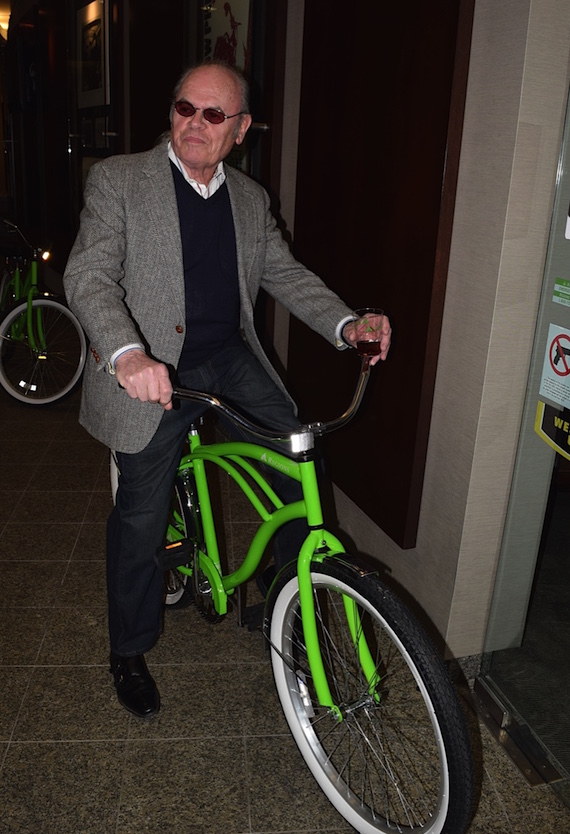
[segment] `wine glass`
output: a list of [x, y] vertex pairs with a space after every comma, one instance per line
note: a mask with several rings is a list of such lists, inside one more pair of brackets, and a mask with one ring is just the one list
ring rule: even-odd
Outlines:
[[353, 322], [356, 332], [356, 349], [359, 354], [368, 361], [381, 353], [381, 342], [383, 331], [384, 314], [382, 309], [375, 307], [358, 308], [354, 311], [359, 318]]

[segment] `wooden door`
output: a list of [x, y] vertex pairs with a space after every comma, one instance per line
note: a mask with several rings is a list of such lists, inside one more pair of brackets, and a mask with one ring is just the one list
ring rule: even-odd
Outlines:
[[[327, 470], [332, 479], [366, 514], [404, 549], [415, 545], [443, 309], [463, 114], [474, 0], [444, 0], [345, 5], [341, 13], [323, 0], [306, 2], [295, 234], [295, 253], [352, 306], [381, 305], [392, 318], [394, 330], [393, 348], [387, 363], [374, 371], [366, 406], [353, 424], [326, 443]], [[351, 350], [341, 356], [299, 322], [292, 321], [287, 381], [307, 419], [328, 419], [347, 403], [357, 371], [357, 359]]]

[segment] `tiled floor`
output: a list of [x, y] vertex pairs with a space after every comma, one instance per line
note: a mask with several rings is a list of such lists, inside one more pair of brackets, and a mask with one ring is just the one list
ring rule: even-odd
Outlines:
[[[155, 834], [174, 831], [184, 834], [244, 834], [248, 832], [345, 832], [351, 830], [324, 799], [297, 752], [283, 721], [259, 634], [238, 629], [232, 617], [214, 627], [202, 622], [193, 608], [168, 613], [163, 637], [148, 659], [162, 694], [162, 712], [148, 723], [132, 717], [118, 705], [108, 672], [103, 551], [105, 520], [111, 504], [106, 450], [87, 436], [77, 423], [77, 397], [40, 411], [12, 401], [0, 390], [0, 834]], [[480, 799], [470, 834], [570, 832], [570, 813], [548, 785], [530, 789], [518, 771], [471, 712]], [[241, 516], [229, 535], [234, 545], [249, 528]], [[218, 678], [221, 656], [231, 656], [229, 672]], [[211, 813], [206, 802], [210, 793], [216, 796], [218, 808]], [[196, 706], [197, 692], [209, 698]]]

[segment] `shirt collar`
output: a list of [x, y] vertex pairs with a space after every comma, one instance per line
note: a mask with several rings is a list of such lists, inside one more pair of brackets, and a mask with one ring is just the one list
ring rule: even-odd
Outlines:
[[194, 189], [198, 193], [205, 199], [210, 197], [222, 186], [226, 179], [226, 175], [223, 162], [220, 161], [212, 178], [207, 185], [200, 183], [189, 176], [184, 166], [180, 160], [175, 154], [170, 141], [168, 143], [168, 154], [169, 158], [182, 174], [184, 178]]

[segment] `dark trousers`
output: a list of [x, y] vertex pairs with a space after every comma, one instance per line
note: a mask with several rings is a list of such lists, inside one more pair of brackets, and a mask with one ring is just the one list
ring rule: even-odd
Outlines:
[[[154, 562], [155, 552], [163, 543], [175, 475], [189, 427], [206, 409], [205, 405], [181, 400], [175, 409], [165, 411], [158, 429], [146, 448], [137, 454], [116, 453], [120, 474], [116, 502], [107, 523], [107, 579], [110, 641], [111, 650], [122, 656], [131, 656], [149, 651], [158, 639], [162, 625], [163, 575]], [[299, 425], [292, 405], [244, 345], [222, 351], [203, 365], [179, 375], [179, 386], [212, 393], [251, 416], [254, 421], [271, 428], [289, 431]], [[275, 561], [283, 564], [295, 557], [307, 530], [305, 521], [287, 524], [277, 537], [280, 541], [275, 550]], [[276, 491], [284, 501], [300, 500], [301, 494], [299, 482], [277, 475], [271, 479]]]

